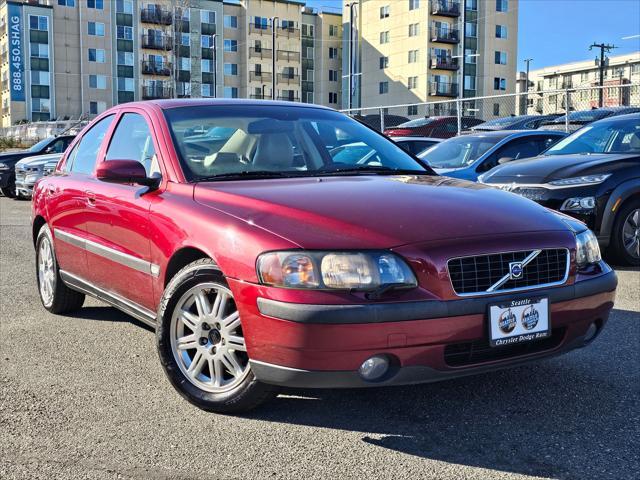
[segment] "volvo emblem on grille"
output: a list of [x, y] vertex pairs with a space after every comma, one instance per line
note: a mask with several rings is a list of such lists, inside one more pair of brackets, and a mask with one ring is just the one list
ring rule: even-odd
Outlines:
[[513, 280], [521, 278], [523, 274], [523, 267], [524, 269], [522, 262], [512, 262], [510, 263], [509, 264], [509, 279]]

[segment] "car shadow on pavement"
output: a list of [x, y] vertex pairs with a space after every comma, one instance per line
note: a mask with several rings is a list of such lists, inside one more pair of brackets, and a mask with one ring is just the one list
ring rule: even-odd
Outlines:
[[75, 312], [64, 314], [70, 317], [84, 320], [95, 321], [117, 322], [130, 323], [153, 333], [155, 330], [151, 327], [131, 316], [115, 308], [108, 306], [86, 306]]
[[[288, 390], [277, 399], [248, 416], [254, 419], [360, 432], [365, 444], [434, 460], [515, 473], [557, 478], [639, 478], [632, 473], [640, 471], [637, 454], [639, 450], [637, 409], [638, 385], [638, 312], [616, 310], [615, 317], [593, 345], [562, 356], [517, 368], [437, 383], [393, 388], [344, 390]], [[618, 341], [624, 335], [631, 341]]]

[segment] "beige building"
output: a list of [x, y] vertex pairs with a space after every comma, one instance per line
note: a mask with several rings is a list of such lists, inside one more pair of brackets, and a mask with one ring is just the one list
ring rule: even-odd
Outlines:
[[[366, 107], [444, 101], [459, 98], [514, 93], [517, 60], [518, 0], [343, 0], [344, 25], [343, 106]], [[389, 109], [389, 112], [410, 117], [450, 113], [452, 102], [429, 106], [429, 111], [417, 106]], [[500, 111], [502, 104], [486, 102], [477, 104], [465, 101], [465, 115], [478, 115], [484, 118], [506, 114]]]
[[[565, 92], [546, 93], [550, 91], [572, 89], [570, 110], [585, 110], [600, 107], [600, 96], [599, 89], [589, 87], [599, 86], [599, 59], [594, 55], [594, 59], [546, 67], [530, 71], [527, 100], [527, 113], [532, 114], [556, 113], [565, 111]], [[604, 73], [602, 95], [602, 106], [640, 105], [640, 52], [607, 57]], [[525, 92], [526, 75], [521, 71], [518, 76], [518, 91]], [[630, 85], [624, 89], [619, 86]]]
[[339, 108], [341, 101], [341, 16], [316, 11], [295, 0], [243, 0], [232, 2], [217, 0], [0, 0], [0, 77], [2, 109], [1, 126], [9, 126], [20, 122], [78, 118], [83, 115], [95, 115], [118, 103], [157, 98], [194, 97], [271, 98], [273, 90], [277, 99], [316, 103]]

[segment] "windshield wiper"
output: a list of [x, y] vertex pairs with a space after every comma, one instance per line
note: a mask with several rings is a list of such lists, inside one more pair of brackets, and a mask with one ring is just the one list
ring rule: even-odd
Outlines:
[[193, 181], [199, 182], [202, 181], [229, 180], [238, 179], [248, 179], [271, 178], [284, 178], [293, 176], [297, 176], [297, 172], [283, 172], [263, 170], [259, 171], [245, 171], [225, 173], [214, 175], [199, 177]]
[[331, 169], [320, 169], [315, 172], [309, 172], [314, 173], [321, 175], [360, 174], [365, 174], [369, 173], [376, 174], [405, 175], [431, 175], [430, 171], [424, 170], [396, 169], [383, 166], [362, 166], [360, 167], [346, 167]]

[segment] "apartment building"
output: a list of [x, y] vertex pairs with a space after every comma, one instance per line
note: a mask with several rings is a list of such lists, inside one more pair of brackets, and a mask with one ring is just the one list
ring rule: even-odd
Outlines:
[[192, 97], [273, 98], [308, 102], [340, 108], [342, 22], [341, 15], [320, 12], [294, 0], [245, 0], [224, 2], [218, 0], [0, 0], [0, 77], [2, 110], [1, 127], [20, 122], [78, 118], [82, 115], [96, 115], [115, 104], [137, 100]]
[[[343, 86], [343, 106], [352, 108], [445, 101], [460, 98], [515, 93], [515, 78], [517, 59], [518, 0], [343, 0], [344, 39]], [[477, 115], [487, 118], [504, 114], [500, 103], [466, 101], [464, 115]], [[414, 105], [390, 112], [411, 117], [450, 113], [452, 102], [429, 106], [428, 112]]]
[[[576, 89], [571, 94], [571, 103], [569, 108], [573, 110], [586, 110], [600, 106], [600, 90], [587, 88], [599, 86], [599, 57], [594, 59], [546, 67], [530, 71], [527, 100], [527, 114], [542, 114], [560, 112], [565, 110], [565, 93], [559, 90]], [[640, 51], [629, 54], [611, 56], [606, 59], [606, 67], [604, 71], [602, 95], [602, 106], [640, 105]], [[518, 91], [523, 92], [527, 89], [526, 84], [526, 75], [521, 71], [518, 77]], [[629, 87], [619, 88], [625, 85]]]

